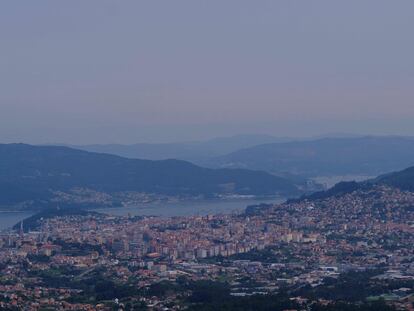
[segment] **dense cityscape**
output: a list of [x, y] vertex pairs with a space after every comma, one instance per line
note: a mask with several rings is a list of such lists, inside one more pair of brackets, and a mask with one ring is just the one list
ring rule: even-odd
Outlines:
[[355, 308], [365, 302], [381, 304], [375, 310], [413, 310], [414, 292], [414, 253], [412, 247], [414, 240], [414, 193], [401, 191], [387, 186], [375, 186], [371, 189], [357, 190], [348, 194], [317, 200], [294, 201], [275, 205], [261, 205], [248, 207], [245, 212], [240, 214], [175, 217], [118, 217], [95, 213], [65, 215], [37, 220], [35, 228], [25, 229], [29, 224], [21, 223], [16, 230], [2, 233], [0, 240], [0, 308], [6, 310], [118, 310], [202, 310], [215, 303], [214, 298], [205, 294], [216, 291], [228, 294], [229, 302], [285, 295], [277, 300], [287, 303], [271, 310], [325, 310], [339, 300]]

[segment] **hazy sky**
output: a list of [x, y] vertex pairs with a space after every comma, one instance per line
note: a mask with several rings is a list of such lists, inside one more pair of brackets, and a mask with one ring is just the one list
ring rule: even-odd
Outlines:
[[2, 1], [0, 5], [0, 141], [89, 143], [187, 140], [240, 133], [269, 133], [278, 136], [305, 136], [331, 132], [349, 132], [414, 135], [414, 0], [404, 0], [246, 1], [240, 0], [176, 1], [126, 1], [84, 0], [58, 1]]

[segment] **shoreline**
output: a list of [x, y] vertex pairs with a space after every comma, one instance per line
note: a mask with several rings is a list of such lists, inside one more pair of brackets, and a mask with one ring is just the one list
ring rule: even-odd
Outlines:
[[[246, 196], [244, 197], [230, 197], [207, 199], [186, 199], [180, 200], [162, 201], [158, 201], [144, 202], [115, 206], [109, 206], [107, 205], [87, 207], [83, 209], [90, 210], [101, 210], [108, 209], [112, 210], [125, 208], [128, 209], [132, 209], [141, 208], [146, 209], [150, 208], [155, 205], [158, 207], [162, 205], [168, 205], [183, 204], [187, 205], [193, 203], [197, 204], [200, 203], [210, 204], [219, 203], [232, 203], [238, 202], [242, 203], [244, 201], [248, 202], [255, 201], [259, 203], [262, 201], [269, 201], [274, 200], [277, 202], [289, 199], [287, 197], [279, 196]], [[31, 213], [35, 214], [45, 209], [40, 209], [8, 210], [0, 208], [0, 213], [14, 213], [18, 214], [23, 213]]]

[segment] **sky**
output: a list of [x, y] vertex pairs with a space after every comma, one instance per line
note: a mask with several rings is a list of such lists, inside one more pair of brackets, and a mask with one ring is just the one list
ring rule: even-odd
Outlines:
[[309, 136], [327, 133], [391, 134], [414, 135], [414, 1], [410, 0], [317, 0], [307, 1], [287, 0], [273, 1], [215, 0], [203, 1], [111, 0], [27, 1], [3, 1], [0, 5], [0, 142], [51, 143], [55, 142], [76, 144], [107, 143], [164, 142], [202, 139], [246, 133], [261, 133], [279, 136]]

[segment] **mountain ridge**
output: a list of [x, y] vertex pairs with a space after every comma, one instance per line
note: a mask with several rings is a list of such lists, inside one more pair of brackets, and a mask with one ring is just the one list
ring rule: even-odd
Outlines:
[[165, 143], [146, 143], [124, 144], [100, 144], [78, 145], [63, 145], [70, 147], [91, 152], [107, 153], [117, 155], [128, 158], [156, 160], [172, 159], [171, 158], [196, 162], [211, 157], [224, 155], [240, 149], [253, 146], [264, 143], [290, 141], [292, 138], [275, 137], [270, 135], [254, 134], [242, 134], [228, 137], [219, 137], [204, 141], [193, 141]]
[[[66, 192], [74, 188], [83, 188], [109, 194], [129, 191], [177, 196], [204, 196], [208, 197], [223, 194], [258, 195], [272, 195], [286, 193], [298, 193], [298, 188], [288, 180], [259, 171], [203, 168], [185, 161], [172, 159], [159, 161], [132, 159], [127, 159], [114, 155], [88, 152], [67, 147], [53, 146], [35, 146], [23, 144], [0, 144], [0, 187], [0, 204], [18, 203], [19, 193], [26, 199], [41, 200], [50, 200], [52, 192], [59, 191]], [[12, 188], [13, 195], [8, 194]]]
[[263, 144], [239, 150], [230, 154], [212, 159], [204, 165], [211, 167], [225, 167], [263, 170], [279, 175], [286, 172], [308, 177], [356, 174], [377, 176], [386, 172], [399, 170], [414, 165], [414, 137], [388, 136], [365, 136], [363, 137], [331, 138], [303, 141], [295, 141], [280, 143]]

